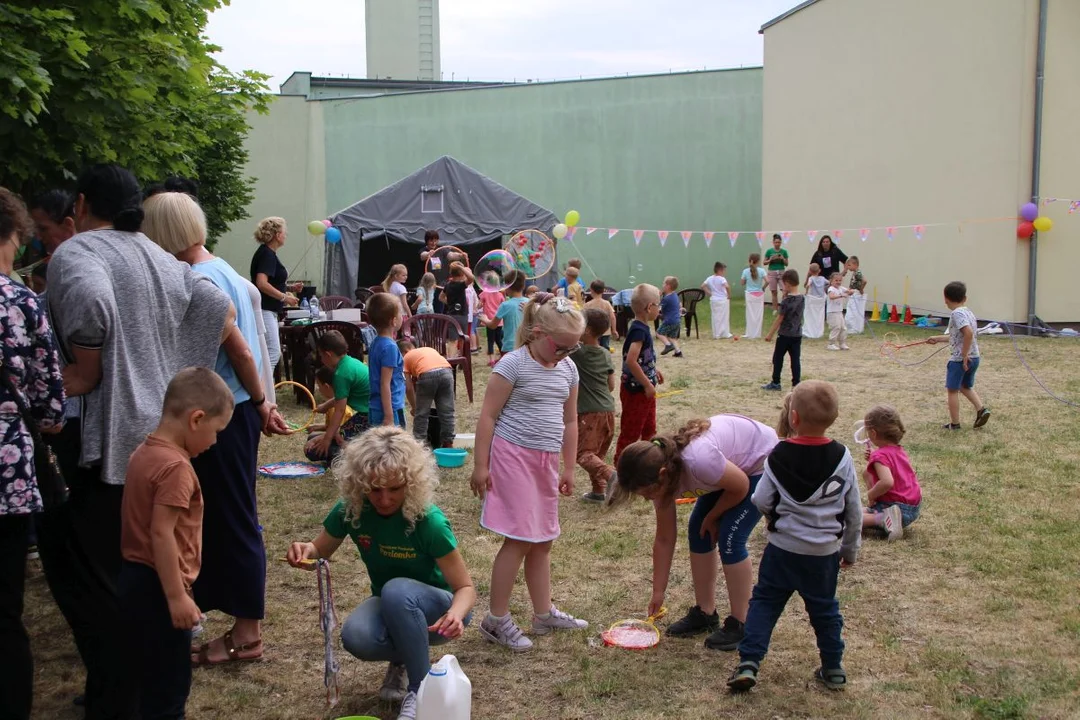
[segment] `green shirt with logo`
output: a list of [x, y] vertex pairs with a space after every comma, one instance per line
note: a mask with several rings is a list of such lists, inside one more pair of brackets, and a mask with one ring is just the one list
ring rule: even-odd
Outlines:
[[435, 561], [457, 549], [457, 542], [447, 519], [438, 507], [431, 505], [424, 516], [416, 521], [414, 528], [410, 529], [400, 510], [389, 517], [382, 516], [366, 501], [357, 518], [347, 519], [345, 500], [339, 500], [324, 520], [323, 527], [330, 536], [340, 539], [350, 537], [358, 548], [369, 575], [373, 595], [379, 596], [384, 585], [394, 578], [408, 578], [448, 591], [452, 591]]

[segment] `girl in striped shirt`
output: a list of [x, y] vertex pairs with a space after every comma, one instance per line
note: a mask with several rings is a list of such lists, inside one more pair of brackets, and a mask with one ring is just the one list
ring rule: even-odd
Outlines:
[[585, 321], [569, 299], [539, 292], [524, 306], [514, 351], [505, 354], [494, 367], [476, 429], [475, 456], [471, 485], [474, 494], [484, 499], [480, 526], [505, 537], [494, 562], [490, 587], [490, 610], [479, 631], [486, 640], [519, 652], [533, 647], [509, 614], [509, 601], [518, 570], [524, 561], [526, 582], [533, 605], [532, 634], [543, 635], [559, 629], [583, 629], [589, 624], [557, 609], [552, 603], [550, 583], [550, 547], [560, 533], [558, 514], [559, 495], [572, 496], [577, 446], [577, 416], [578, 372], [568, 356], [579, 349]]

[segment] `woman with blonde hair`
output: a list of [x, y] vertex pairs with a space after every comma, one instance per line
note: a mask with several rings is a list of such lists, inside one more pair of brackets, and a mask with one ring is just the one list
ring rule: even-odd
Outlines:
[[314, 569], [313, 559], [330, 558], [348, 536], [357, 546], [371, 582], [372, 595], [350, 614], [341, 630], [342, 647], [361, 660], [390, 662], [380, 693], [382, 700], [402, 700], [399, 720], [413, 720], [416, 716], [416, 692], [430, 669], [430, 647], [460, 637], [471, 618], [476, 593], [449, 522], [433, 501], [439, 477], [431, 454], [408, 432], [396, 426], [379, 426], [346, 445], [332, 467], [340, 482], [341, 497], [324, 520], [323, 529], [312, 542], [292, 542], [286, 557], [295, 568]]
[[299, 304], [297, 298], [286, 290], [288, 272], [276, 252], [285, 244], [287, 236], [287, 228], [285, 220], [279, 217], [266, 217], [257, 224], [253, 237], [259, 245], [252, 258], [250, 266], [250, 278], [261, 294], [261, 309], [265, 331], [265, 339], [269, 354], [271, 370], [277, 365], [281, 355], [278, 319], [278, 314], [284, 306], [294, 307]]
[[238, 660], [253, 660], [262, 656], [261, 620], [264, 616], [266, 560], [257, 514], [255, 483], [260, 432], [285, 434], [289, 432], [274, 405], [272, 371], [254, 288], [224, 261], [205, 250], [206, 218], [197, 201], [185, 193], [163, 191], [145, 200], [142, 231], [159, 246], [209, 279], [229, 297], [235, 309], [235, 324], [240, 336], [220, 347], [215, 368], [233, 394], [235, 406], [230, 423], [219, 433], [216, 445], [191, 460], [203, 490], [204, 504], [202, 568], [193, 588], [195, 602], [202, 611], [219, 610], [235, 617], [234, 626], [223, 637], [203, 645], [193, 656], [194, 663], [211, 665]]
[[412, 313], [408, 300], [408, 291], [404, 284], [408, 278], [408, 271], [405, 265], [401, 264], [396, 264], [392, 266], [381, 284], [384, 290], [398, 298], [402, 308], [402, 318], [410, 317]]

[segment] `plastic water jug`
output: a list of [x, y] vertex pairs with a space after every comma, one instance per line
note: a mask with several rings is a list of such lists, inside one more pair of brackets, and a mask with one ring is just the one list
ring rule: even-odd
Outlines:
[[418, 693], [417, 720], [471, 720], [471, 682], [463, 672], [456, 657], [449, 653], [434, 664], [420, 686]]

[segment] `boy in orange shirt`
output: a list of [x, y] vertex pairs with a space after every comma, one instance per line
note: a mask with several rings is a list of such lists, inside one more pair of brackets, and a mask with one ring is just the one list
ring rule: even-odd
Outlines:
[[401, 340], [397, 343], [403, 358], [406, 387], [406, 396], [413, 411], [413, 426], [414, 438], [426, 443], [431, 406], [434, 402], [439, 422], [441, 448], [453, 447], [455, 436], [455, 390], [454, 373], [448, 361], [434, 349], [429, 347], [416, 347], [410, 340]]
[[160, 423], [130, 457], [123, 496], [121, 546], [123, 561], [118, 583], [119, 599], [128, 635], [127, 656], [131, 662], [142, 718], [183, 717], [191, 682], [191, 630], [200, 620], [200, 611], [193, 600], [191, 587], [200, 570], [203, 509], [201, 488], [190, 459], [209, 449], [230, 420], [234, 404], [233, 395], [219, 375], [210, 369], [194, 367], [181, 370], [167, 386]]

